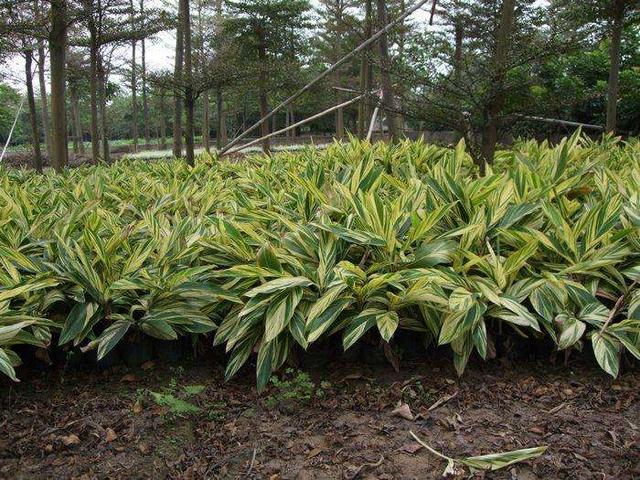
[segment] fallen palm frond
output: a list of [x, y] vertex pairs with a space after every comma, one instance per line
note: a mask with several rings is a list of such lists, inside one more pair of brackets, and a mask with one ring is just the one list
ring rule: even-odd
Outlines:
[[520, 462], [539, 457], [547, 450], [547, 446], [536, 447], [470, 457], [456, 458], [449, 457], [435, 450], [410, 431], [413, 438], [422, 446], [435, 455], [447, 461], [447, 466], [443, 472], [443, 476], [454, 475], [458, 474], [458, 465], [463, 465], [469, 468], [472, 472], [484, 470], [494, 471]]
[[128, 336], [141, 333], [163, 340], [207, 334], [230, 355], [225, 376], [230, 379], [257, 350], [257, 384], [262, 388], [295, 348], [303, 349], [331, 335], [340, 335], [346, 350], [368, 334], [390, 343], [400, 329], [434, 343], [451, 346], [457, 371], [461, 374], [474, 350], [482, 359], [491, 356], [494, 332], [508, 330], [519, 336], [554, 341], [559, 349], [581, 349], [588, 338], [600, 366], [615, 377], [623, 350], [640, 359], [640, 191], [640, 143], [623, 144], [609, 137], [596, 144], [575, 135], [556, 146], [527, 142], [499, 153], [495, 165], [479, 178], [462, 142], [454, 150], [408, 141], [392, 146], [359, 142], [248, 159], [238, 162], [216, 162], [204, 155], [193, 169], [179, 162], [122, 161], [110, 166], [84, 166], [59, 175], [0, 169], [0, 371], [13, 378], [19, 359], [13, 347], [22, 343], [45, 349], [54, 342], [66, 348], [95, 349], [100, 360]]

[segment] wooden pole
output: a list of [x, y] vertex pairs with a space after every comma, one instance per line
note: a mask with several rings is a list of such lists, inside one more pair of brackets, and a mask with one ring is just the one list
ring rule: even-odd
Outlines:
[[556, 119], [536, 116], [522, 115], [517, 115], [520, 117], [529, 120], [539, 121], [548, 123], [561, 125], [566, 126], [581, 127], [587, 129], [597, 130], [601, 131], [605, 130], [605, 127], [600, 125], [582, 123], [573, 121], [563, 120]]
[[219, 155], [222, 156], [251, 132], [267, 121], [280, 110], [306, 92], [323, 79], [333, 72], [351, 58], [375, 42], [393, 28], [398, 25], [430, 0], [418, 0], [416, 4], [407, 10], [400, 16], [370, 37], [353, 50], [344, 56], [307, 84], [274, 108], [266, 115], [250, 127], [221, 149]]
[[236, 153], [248, 147], [261, 142], [266, 139], [282, 133], [284, 133], [328, 114], [352, 104], [363, 98], [366, 94], [361, 95], [325, 110], [308, 118], [302, 120], [277, 131], [272, 132], [262, 137], [258, 138], [240, 146], [234, 150], [219, 153], [221, 154], [219, 155]]
[[373, 112], [369, 127], [366, 138], [367, 141], [370, 141], [373, 133], [373, 131], [375, 124], [376, 119], [378, 115], [380, 106], [377, 104]]

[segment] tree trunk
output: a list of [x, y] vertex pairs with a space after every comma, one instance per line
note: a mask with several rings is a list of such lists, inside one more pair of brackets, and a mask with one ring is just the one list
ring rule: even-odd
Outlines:
[[40, 137], [38, 127], [37, 116], [32, 75], [33, 51], [28, 49], [25, 53], [25, 70], [29, 112], [32, 139], [33, 155], [33, 167], [37, 172], [42, 173], [42, 159], [40, 147]]
[[183, 62], [184, 46], [183, 25], [181, 8], [179, 8], [177, 29], [176, 34], [176, 47], [174, 73], [174, 81], [176, 85], [174, 92], [174, 108], [173, 131], [173, 156], [177, 158], [182, 158], [182, 98], [181, 93]]
[[[260, 114], [262, 118], [266, 117], [269, 112], [267, 92], [267, 62], [266, 41], [264, 33], [261, 29], [259, 35], [258, 55], [259, 63], [259, 77], [258, 81], [259, 85], [259, 98]], [[269, 134], [269, 125], [268, 121], [263, 121], [261, 124], [261, 136], [265, 136]], [[263, 151], [266, 154], [270, 154], [270, 139], [267, 138], [262, 141]]]
[[40, 94], [41, 110], [41, 121], [48, 158], [51, 159], [52, 154], [51, 151], [50, 125], [49, 110], [46, 85], [45, 75], [46, 55], [43, 41], [40, 38], [37, 43], [38, 47], [38, 74]]
[[[136, 51], [137, 41], [133, 40], [131, 43], [132, 52], [131, 69], [131, 110], [132, 121], [131, 125], [132, 145], [132, 150], [135, 154], [138, 150], [138, 113], [137, 92], [136, 61]], [[133, 0], [130, 0], [130, 4], [131, 26], [132, 30], [135, 30], [135, 13]]]
[[[147, 84], [146, 55], [146, 43], [144, 37], [141, 41], [141, 69], [142, 91], [143, 113], [143, 123], [145, 146], [149, 146], [151, 142], [148, 99]], [[140, 0], [140, 11], [143, 21], [142, 29], [145, 30], [144, 21], [144, 0]]]
[[227, 135], [226, 118], [226, 113], [224, 110], [223, 93], [221, 88], [218, 88], [216, 95], [216, 112], [217, 124], [216, 128], [217, 132], [216, 137], [216, 146], [218, 150], [222, 148], [228, 141]]
[[623, 0], [615, 0], [613, 8], [613, 22], [611, 35], [610, 58], [610, 67], [608, 81], [608, 87], [606, 113], [606, 132], [615, 132], [617, 120], [617, 104], [619, 89], [620, 58], [621, 56], [621, 40], [624, 23], [624, 9]]
[[[289, 118], [290, 124], [294, 124], [295, 122], [295, 117], [293, 104], [289, 104], [288, 108], [289, 112]], [[290, 131], [291, 133], [291, 137], [294, 138], [296, 137], [296, 130], [295, 128]]]
[[[223, 91], [222, 87], [219, 86], [216, 93], [216, 113], [217, 117], [216, 134], [216, 145], [219, 151], [226, 144], [228, 140], [226, 111], [224, 110]], [[222, 28], [223, 16], [222, 18], [223, 4], [223, 0], [216, 0], [215, 3], [216, 14], [215, 18], [216, 26], [216, 32], [219, 32]]]
[[97, 33], [95, 26], [91, 26], [92, 22], [90, 22], [90, 43], [91, 41], [90, 54], [90, 79], [89, 79], [91, 122], [90, 120], [91, 142], [92, 162], [97, 165], [100, 155], [100, 149], [98, 127], [98, 70], [98, 57], [99, 53], [97, 41]]
[[163, 150], [167, 148], [167, 139], [166, 116], [165, 118], [166, 112], [166, 107], [165, 98], [164, 94], [160, 94], [159, 99], [159, 125], [160, 145]]
[[67, 34], [67, 7], [66, 0], [51, 0], [51, 8], [50, 12], [51, 24], [49, 38], [51, 85], [51, 133], [52, 153], [51, 164], [58, 173], [66, 166], [68, 157], [65, 97], [65, 86], [66, 66], [65, 61]]
[[[369, 59], [370, 48], [366, 48], [362, 53], [360, 71], [360, 88], [362, 92], [367, 92], [371, 90], [372, 71]], [[362, 139], [366, 136], [368, 124], [367, 122], [370, 115], [369, 101], [371, 103], [371, 98], [365, 97], [358, 105], [358, 137]], [[365, 7], [365, 28], [364, 30], [365, 40], [372, 36], [372, 0], [366, 0]]]
[[81, 144], [82, 144], [79, 111], [79, 103], [77, 91], [76, 92], [75, 88], [70, 88], [71, 123], [72, 130], [73, 150], [74, 154], [78, 154], [82, 153]]
[[184, 49], [184, 66], [185, 88], [185, 111], [186, 115], [185, 132], [186, 161], [188, 165], [192, 166], [195, 164], [194, 145], [194, 116], [195, 100], [193, 90], [192, 65], [192, 54], [191, 23], [189, 7], [189, 0], [180, 0], [182, 23], [183, 21]]
[[504, 84], [506, 77], [506, 64], [515, 12], [516, 0], [503, 0], [498, 30], [495, 42], [492, 65], [492, 69], [495, 73], [484, 114], [485, 120], [482, 137], [481, 154], [479, 161], [480, 173], [484, 174], [486, 164], [492, 164], [494, 158], [498, 136], [499, 119], [505, 100]]
[[[404, 101], [405, 93], [404, 82], [402, 81], [398, 84], [396, 105], [398, 110], [397, 120], [397, 124], [401, 134], [404, 132], [404, 128], [405, 120], [403, 112]], [[404, 68], [405, 56], [406, 32], [405, 21], [402, 21], [398, 28], [399, 32], [398, 43], [398, 60], [401, 68]], [[400, 0], [400, 15], [404, 15], [406, 10], [405, 0]]]
[[204, 91], [202, 98], [203, 105], [202, 120], [202, 137], [203, 147], [206, 152], [210, 154], [210, 120], [209, 97], [209, 93]]
[[100, 119], [99, 125], [100, 131], [100, 137], [102, 141], [102, 161], [106, 163], [110, 162], [109, 138], [107, 118], [107, 110], [106, 87], [107, 77], [104, 64], [99, 55], [97, 60], [98, 80], [99, 111]]
[[[386, 116], [390, 139], [392, 142], [400, 138], [400, 130], [398, 125], [397, 108], [391, 81], [390, 74], [391, 64], [388, 49], [388, 36], [386, 33], [381, 36], [378, 44], [379, 50], [381, 79], [383, 96], [383, 105], [386, 112]], [[377, 0], [377, 12], [379, 27], [381, 29], [385, 27], [388, 22], [386, 6], [386, 0]]]
[[[43, 39], [39, 37], [37, 40], [37, 61], [38, 71], [39, 91], [41, 107], [41, 124], [44, 135], [47, 156], [50, 160], [51, 158], [50, 121], [45, 74], [46, 64], [46, 54]], [[46, 21], [47, 12], [43, 9], [39, 0], [34, 0], [34, 11], [38, 21]]]
[[454, 58], [454, 78], [456, 83], [455, 87], [458, 88], [461, 86], [459, 84], [461, 80], [462, 66], [462, 57], [463, 35], [464, 34], [463, 25], [461, 20], [456, 20], [454, 28], [455, 43]]
[[[335, 29], [336, 39], [334, 51], [335, 51], [335, 62], [342, 58], [342, 24], [343, 6], [344, 8], [343, 0], [335, 0]], [[344, 113], [342, 107], [336, 111], [335, 116], [336, 139], [340, 141], [344, 139]], [[339, 67], [335, 72], [335, 83], [337, 87], [342, 87], [342, 77], [341, 70]], [[342, 103], [342, 92], [338, 89], [336, 92], [336, 100], [337, 104]]]

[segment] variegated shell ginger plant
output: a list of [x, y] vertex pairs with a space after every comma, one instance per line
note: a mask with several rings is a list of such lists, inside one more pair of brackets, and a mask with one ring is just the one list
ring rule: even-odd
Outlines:
[[640, 145], [607, 137], [595, 143], [577, 134], [554, 146], [525, 141], [498, 153], [495, 164], [479, 177], [462, 141], [454, 150], [409, 141], [388, 145], [354, 141], [326, 148], [215, 164], [203, 157], [192, 170], [179, 163], [127, 161], [38, 176], [25, 171], [0, 170], [0, 370], [15, 379], [16, 344], [97, 350], [102, 359], [128, 335], [143, 334], [164, 340], [207, 336], [228, 352], [227, 378], [232, 378], [256, 351], [258, 387], [263, 388], [275, 370], [281, 367], [293, 351], [338, 334], [346, 350], [367, 335], [389, 343], [400, 329], [433, 344], [450, 346], [457, 371], [461, 374], [474, 351], [483, 359], [492, 356], [496, 331], [509, 332], [533, 341], [549, 339], [561, 350], [583, 349], [589, 343], [601, 367], [615, 377], [623, 354], [640, 358]]

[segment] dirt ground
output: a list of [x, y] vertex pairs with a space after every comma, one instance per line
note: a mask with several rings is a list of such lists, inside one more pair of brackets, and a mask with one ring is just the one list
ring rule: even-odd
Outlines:
[[[15, 385], [0, 379], [0, 477], [9, 479], [72, 478], [150, 478], [383, 479], [439, 479], [447, 463], [417, 445], [409, 433], [410, 429], [433, 448], [453, 458], [545, 445], [549, 448], [543, 456], [495, 472], [476, 474], [474, 478], [536, 479], [627, 479], [640, 478], [640, 371], [632, 369], [613, 382], [595, 366], [577, 358], [568, 367], [533, 361], [510, 365], [502, 361], [472, 365], [460, 380], [448, 362], [427, 359], [403, 365], [400, 374], [385, 366], [362, 366], [341, 362], [310, 370], [311, 382], [293, 371], [287, 377], [292, 381], [272, 385], [258, 396], [251, 368], [244, 368], [238, 379], [223, 383], [223, 366], [202, 360], [171, 368], [147, 362], [140, 370], [117, 367], [103, 373], [56, 370], [21, 372], [23, 383]], [[403, 402], [413, 417], [412, 421], [392, 412]]]

